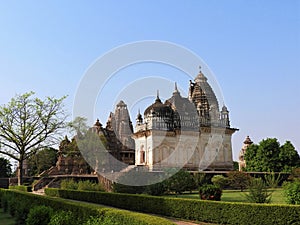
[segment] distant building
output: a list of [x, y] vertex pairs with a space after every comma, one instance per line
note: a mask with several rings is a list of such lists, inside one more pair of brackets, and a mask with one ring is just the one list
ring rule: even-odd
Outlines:
[[135, 144], [133, 138], [132, 140], [133, 128], [132, 123], [130, 119], [130, 116], [128, 111], [127, 106], [122, 100], [117, 105], [113, 114], [111, 111], [105, 128], [103, 128], [101, 123], [97, 120], [93, 127], [99, 135], [104, 137], [105, 139], [107, 151], [113, 156], [120, 161], [129, 165], [133, 165], [135, 162]]
[[244, 142], [242, 143], [244, 143], [241, 150], [239, 154], [239, 171], [243, 171], [243, 170], [246, 166], [246, 162], [244, 157], [247, 149], [253, 142], [251, 140], [249, 136], [247, 136]]

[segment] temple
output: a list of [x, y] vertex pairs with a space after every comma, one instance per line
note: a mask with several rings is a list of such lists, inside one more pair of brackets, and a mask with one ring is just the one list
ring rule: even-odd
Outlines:
[[140, 166], [146, 166], [151, 171], [161, 170], [166, 167], [183, 167], [189, 170], [195, 171], [208, 170], [233, 170], [233, 164], [231, 138], [232, 134], [239, 129], [230, 128], [229, 110], [224, 105], [220, 111], [219, 106], [216, 96], [203, 73], [200, 71], [196, 77], [194, 82], [190, 81], [188, 98], [181, 96], [176, 84], [172, 96], [163, 103], [158, 94], [153, 104], [146, 108], [144, 112], [144, 118], [139, 112], [137, 116], [135, 130], [133, 136], [135, 143], [135, 165]]
[[249, 136], [248, 135], [243, 143], [242, 149], [240, 150], [239, 157], [239, 171], [243, 171], [246, 166], [245, 154], [247, 150], [248, 147], [252, 144], [253, 144], [253, 143]]

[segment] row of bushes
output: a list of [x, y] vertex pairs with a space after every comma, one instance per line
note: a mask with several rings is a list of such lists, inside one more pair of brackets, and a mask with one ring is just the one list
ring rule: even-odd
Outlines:
[[[30, 210], [36, 206], [45, 206], [49, 207], [56, 212], [63, 212], [64, 215], [56, 214], [56, 221], [60, 218], [65, 218], [68, 213], [72, 215], [71, 222], [62, 222], [61, 224], [68, 225], [79, 224], [83, 224], [87, 223], [87, 225], [98, 224], [90, 221], [105, 221], [109, 220], [111, 224], [126, 224], [135, 225], [142, 224], [146, 225], [167, 224], [174, 224], [163, 218], [122, 210], [102, 207], [85, 203], [67, 201], [64, 199], [53, 198], [48, 196], [43, 196], [12, 190], [0, 189], [1, 207], [9, 212], [17, 220], [17, 224], [25, 224], [26, 219], [30, 218], [29, 216]], [[57, 222], [52, 224], [60, 225], [60, 223]]]
[[105, 190], [101, 184], [93, 182], [88, 180], [76, 182], [75, 180], [71, 179], [65, 179], [67, 180], [63, 180], [60, 185], [62, 189], [80, 190], [93, 191], [105, 191]]
[[25, 192], [32, 192], [32, 187], [31, 186], [19, 185], [20, 186], [14, 185], [16, 186], [9, 186], [9, 189], [17, 190]]
[[44, 190], [47, 195], [102, 204], [125, 209], [168, 216], [183, 219], [221, 224], [263, 224], [267, 225], [280, 224], [299, 224], [300, 218], [300, 206], [276, 205], [271, 205], [248, 203], [234, 203], [185, 199], [159, 197], [153, 196], [113, 193], [98, 192], [76, 191], [57, 189], [49, 189], [50, 188]]

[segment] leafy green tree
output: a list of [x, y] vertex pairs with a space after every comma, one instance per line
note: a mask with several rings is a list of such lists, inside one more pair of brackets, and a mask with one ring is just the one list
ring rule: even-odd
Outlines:
[[268, 138], [261, 141], [258, 145], [254, 144], [250, 145], [247, 149], [245, 156], [246, 164], [246, 171], [265, 172], [289, 172], [294, 167], [299, 166], [299, 156], [293, 145], [288, 141], [284, 145], [280, 146], [280, 144], [276, 138]]
[[28, 159], [28, 165], [29, 175], [33, 176], [41, 173], [46, 170], [47, 170], [53, 166], [55, 166], [57, 161], [57, 154], [58, 150], [50, 147], [48, 147], [39, 151]]
[[10, 176], [12, 173], [11, 165], [8, 159], [2, 158], [0, 158], [0, 177], [10, 177]]
[[282, 172], [291, 172], [292, 168], [300, 166], [300, 158], [298, 153], [295, 148], [290, 141], [286, 141], [285, 144], [280, 147], [280, 152], [279, 157], [281, 162], [282, 168]]
[[60, 130], [65, 127], [65, 121], [66, 117], [63, 105], [64, 97], [58, 99], [50, 97], [48, 97], [43, 100], [33, 96], [35, 92], [30, 92], [22, 95], [18, 95], [14, 98], [12, 98], [8, 104], [0, 106], [0, 153], [7, 155], [18, 162], [18, 184], [21, 185], [23, 181], [23, 162], [41, 149], [55, 144]]
[[170, 192], [174, 192], [177, 194], [183, 194], [181, 193], [188, 190], [189, 192], [191, 189], [191, 187], [195, 187], [195, 181], [190, 173], [182, 169], [180, 170], [172, 176], [166, 180], [167, 187]]
[[81, 117], [77, 117], [72, 121], [67, 124], [69, 128], [70, 128], [72, 133], [74, 133], [74, 135], [84, 135], [88, 130], [87, 122], [87, 118]]

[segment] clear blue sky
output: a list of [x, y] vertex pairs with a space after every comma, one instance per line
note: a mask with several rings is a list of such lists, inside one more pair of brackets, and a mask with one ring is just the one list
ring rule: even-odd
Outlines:
[[[300, 147], [300, 10], [300, 1], [295, 0], [283, 1], [274, 0], [220, 1], [168, 1], [3, 1], [0, 6], [0, 65], [1, 87], [0, 104], [7, 103], [13, 95], [35, 90], [39, 97], [69, 95], [65, 105], [71, 115], [74, 96], [79, 83], [87, 68], [100, 56], [112, 48], [129, 42], [145, 40], [160, 40], [173, 42], [186, 47], [200, 56], [208, 65], [214, 73], [222, 89], [225, 102], [230, 111], [232, 125], [240, 129], [233, 137], [233, 145], [234, 159], [236, 159], [244, 138], [249, 134], [255, 143], [266, 137], [276, 137], [282, 142], [290, 139], [299, 151]], [[107, 103], [99, 103], [99, 117], [104, 124], [113, 106]], [[142, 69], [143, 74], [156, 75], [161, 72], [159, 68], [153, 70], [147, 65], [134, 70]], [[178, 75], [179, 83], [183, 89], [187, 89], [188, 83]], [[111, 89], [114, 90], [121, 87], [111, 85]], [[169, 75], [173, 81], [178, 76]], [[136, 112], [131, 112], [134, 120]]]

